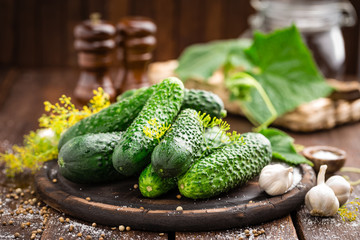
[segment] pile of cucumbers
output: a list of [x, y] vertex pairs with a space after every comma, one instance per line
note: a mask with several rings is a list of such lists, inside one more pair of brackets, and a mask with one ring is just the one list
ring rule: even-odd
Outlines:
[[223, 118], [226, 114], [222, 100], [216, 95], [208, 91], [185, 89], [183, 83], [175, 77], [170, 77], [150, 87], [129, 91], [119, 97], [117, 102], [95, 114], [81, 120], [63, 133], [58, 146], [59, 150], [58, 162], [60, 174], [71, 181], [79, 183], [97, 183], [113, 181], [117, 181], [129, 176], [139, 175], [139, 188], [143, 196], [152, 198], [157, 197], [178, 186], [179, 191], [183, 196], [194, 199], [205, 198], [210, 198], [244, 183], [258, 174], [264, 166], [270, 163], [271, 157], [271, 145], [267, 138], [258, 133], [244, 133], [242, 144], [223, 140], [224, 136], [217, 134], [219, 129], [205, 129], [199, 116], [198, 112], [207, 113], [212, 117]]

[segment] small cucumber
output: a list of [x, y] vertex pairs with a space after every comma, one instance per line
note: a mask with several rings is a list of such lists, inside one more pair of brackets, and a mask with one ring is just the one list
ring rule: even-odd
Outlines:
[[[139, 181], [139, 187], [141, 192], [144, 197], [154, 198], [166, 193], [170, 190], [175, 188], [177, 185], [177, 178], [166, 178], [160, 177], [154, 170], [150, 163], [146, 169], [140, 174]], [[211, 153], [220, 147], [224, 145], [224, 141], [229, 141], [228, 137], [225, 135], [218, 134], [220, 130], [218, 127], [212, 127], [214, 128], [207, 129], [204, 136], [207, 143], [207, 146], [204, 141], [201, 141], [202, 150], [198, 154], [195, 159], [196, 162], [200, 156], [204, 157]]]
[[222, 134], [222, 132], [218, 126], [214, 126], [216, 127], [209, 128], [205, 130], [205, 134], [204, 135], [205, 141], [201, 144], [201, 148], [200, 155], [197, 157], [206, 156], [210, 154], [220, 148], [228, 144], [230, 144], [230, 140], [228, 136], [226, 134]]
[[203, 126], [197, 111], [190, 109], [186, 109], [181, 111], [177, 118], [160, 143], [155, 148], [151, 156], [151, 161], [153, 168], [157, 174], [162, 177], [176, 177], [186, 172], [193, 162], [195, 157], [201, 149], [201, 143], [203, 140]]
[[129, 176], [141, 171], [148, 163], [147, 158], [151, 153], [157, 144], [159, 140], [148, 136], [144, 133], [144, 127], [149, 126], [152, 119], [155, 119], [159, 127], [160, 126], [171, 124], [173, 120], [179, 112], [184, 96], [184, 87], [182, 82], [176, 78], [172, 77], [163, 80], [156, 88], [155, 92], [149, 99], [144, 107], [139, 114], [126, 131], [116, 147], [113, 154], [113, 164], [116, 170], [125, 175]]
[[64, 177], [71, 181], [79, 183], [95, 183], [106, 182], [123, 178], [123, 176], [115, 170], [112, 164], [112, 159], [111, 159], [114, 147], [121, 137], [122, 133], [99, 133], [97, 134], [87, 134], [73, 138], [66, 143], [60, 150], [58, 158], [59, 171]]
[[[181, 109], [183, 110], [189, 108], [209, 114], [213, 117], [222, 118], [226, 117], [227, 113], [224, 107], [223, 101], [215, 94], [209, 91], [193, 89], [185, 89], [185, 94], [183, 103]], [[137, 93], [137, 90], [132, 89], [125, 92], [117, 97], [117, 100], [121, 100], [130, 96]]]
[[116, 101], [118, 102], [124, 99], [132, 96], [139, 93], [140, 92], [146, 91], [145, 90], [149, 87], [142, 87], [144, 88], [135, 89], [131, 89], [126, 91], [120, 95], [117, 96]]
[[154, 91], [153, 87], [148, 88], [140, 90], [137, 93], [130, 97], [126, 98], [119, 102], [113, 104], [97, 113], [90, 116], [81, 120], [68, 129], [63, 133], [61, 137], [58, 146], [59, 151], [65, 143], [71, 139], [77, 136], [83, 135], [89, 133], [102, 133], [111, 132], [122, 131], [126, 130], [141, 110]]
[[189, 89], [185, 91], [185, 93], [184, 102], [182, 106], [182, 109], [190, 108], [194, 109], [203, 113], [207, 113], [213, 117], [222, 118], [226, 117], [227, 113], [224, 107], [223, 101], [220, 98], [220, 97], [213, 93], [208, 91], [202, 90], [193, 89]]
[[153, 169], [152, 164], [149, 164], [141, 173], [139, 179], [139, 187], [141, 194], [145, 197], [154, 198], [159, 196], [167, 192], [172, 189], [173, 189], [177, 186], [177, 182], [176, 178], [163, 178], [158, 175]]
[[206, 157], [202, 158], [193, 164], [191, 168], [183, 175], [178, 180], [178, 186], [180, 193], [186, 197], [194, 199], [213, 197], [229, 190], [241, 184], [243, 184], [260, 173], [261, 169], [265, 166], [270, 163], [272, 153], [269, 140], [259, 133], [247, 133], [242, 135], [245, 143], [241, 146], [237, 144], [229, 144], [217, 150]]

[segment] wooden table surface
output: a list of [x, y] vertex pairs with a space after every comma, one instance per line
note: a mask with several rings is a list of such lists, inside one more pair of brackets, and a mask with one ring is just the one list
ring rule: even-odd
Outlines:
[[[42, 203], [33, 191], [33, 175], [26, 173], [22, 174], [13, 179], [6, 178], [2, 167], [0, 167], [0, 239], [14, 239], [16, 234], [19, 239], [80, 239], [98, 239], [102, 237], [106, 239], [256, 239], [360, 239], [360, 218], [352, 222], [344, 222], [339, 215], [331, 218], [319, 218], [311, 217], [304, 206], [283, 218], [259, 225], [221, 231], [199, 232], [148, 232], [132, 230], [121, 232], [117, 226], [101, 226], [77, 220], [58, 212]], [[60, 69], [0, 69], [0, 151], [4, 151], [14, 144], [21, 144], [23, 135], [39, 127], [37, 120], [43, 112], [43, 103], [46, 99], [54, 104], [63, 93], [71, 97], [78, 78], [78, 71], [74, 69]], [[298, 143], [306, 146], [317, 145], [328, 145], [338, 147], [346, 151], [348, 156], [345, 166], [360, 167], [360, 123], [354, 123], [338, 127], [334, 129], [312, 133], [300, 133], [288, 132]], [[227, 119], [233, 129], [242, 132], [251, 131], [251, 126], [246, 119], [236, 116], [229, 116]], [[351, 198], [360, 197], [360, 185], [356, 185]], [[348, 175], [353, 180], [359, 179], [360, 175], [355, 173], [339, 173]], [[265, 230], [265, 233], [256, 237], [253, 230]], [[250, 231], [250, 235], [246, 237], [246, 229]]]

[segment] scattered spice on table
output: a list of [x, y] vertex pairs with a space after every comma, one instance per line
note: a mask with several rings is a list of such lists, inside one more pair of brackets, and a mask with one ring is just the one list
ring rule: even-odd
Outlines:
[[60, 217], [59, 220], [60, 223], [64, 223], [65, 221], [63, 217]]
[[124, 225], [120, 225], [119, 228], [120, 231], [124, 231], [125, 230], [125, 226]]
[[69, 228], [69, 232], [72, 232], [74, 229], [74, 225], [70, 225]]

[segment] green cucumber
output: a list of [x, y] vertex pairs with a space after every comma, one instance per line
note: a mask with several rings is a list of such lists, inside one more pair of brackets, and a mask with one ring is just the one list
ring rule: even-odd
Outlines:
[[153, 150], [158, 143], [159, 139], [148, 137], [144, 132], [144, 128], [150, 126], [151, 120], [156, 119], [157, 124], [160, 126], [171, 124], [179, 111], [184, 97], [184, 87], [182, 82], [176, 78], [172, 77], [163, 80], [160, 84], [158, 84], [154, 93], [149, 99], [144, 107], [133, 122], [128, 128], [116, 147], [113, 154], [113, 164], [116, 170], [127, 176], [133, 175], [139, 172], [148, 164], [147, 157]]
[[260, 173], [261, 169], [265, 166], [270, 163], [272, 153], [269, 140], [259, 133], [247, 133], [242, 135], [244, 140], [244, 145], [230, 144], [222, 147], [206, 157], [202, 158], [192, 165], [192, 167], [183, 175], [178, 180], [178, 187], [181, 194], [186, 197], [194, 199], [213, 197], [229, 190], [241, 184], [243, 184]]
[[142, 87], [144, 88], [135, 89], [131, 89], [124, 92], [122, 94], [117, 96], [116, 101], [118, 102], [123, 100], [124, 99], [132, 96], [139, 93], [140, 92], [144, 91], [149, 87]]
[[204, 137], [205, 141], [201, 144], [201, 148], [200, 155], [197, 157], [206, 156], [217, 150], [219, 148], [231, 143], [230, 139], [229, 138], [226, 134], [222, 134], [222, 132], [218, 126], [216, 126], [211, 128], [207, 128], [205, 131]]
[[223, 101], [222, 101], [220, 97], [213, 93], [209, 91], [193, 89], [187, 89], [185, 92], [184, 103], [183, 101], [182, 109], [190, 108], [194, 109], [203, 113], [206, 113], [213, 117], [222, 118], [226, 117], [227, 113], [224, 107]]
[[172, 189], [173, 189], [177, 186], [177, 182], [176, 178], [163, 178], [158, 175], [153, 169], [152, 164], [149, 164], [141, 173], [139, 177], [139, 187], [141, 194], [145, 197], [154, 198], [159, 196], [167, 192]]
[[109, 133], [87, 134], [75, 137], [68, 141], [60, 150], [58, 158], [59, 171], [64, 177], [71, 181], [79, 183], [95, 183], [106, 182], [123, 178], [123, 176], [115, 170], [112, 164], [112, 159], [111, 159], [114, 147], [121, 137], [122, 133]]
[[[209, 114], [213, 117], [222, 118], [226, 117], [227, 113], [224, 107], [223, 101], [215, 94], [209, 91], [193, 89], [185, 89], [185, 94], [183, 103], [181, 109], [185, 109], [189, 108]], [[132, 89], [125, 92], [117, 97], [117, 101], [131, 96], [132, 95], [137, 93], [137, 90]]]
[[193, 162], [195, 157], [201, 149], [201, 143], [203, 140], [203, 126], [197, 111], [190, 109], [186, 109], [181, 111], [177, 118], [160, 143], [154, 149], [151, 156], [151, 161], [154, 171], [162, 177], [176, 177], [186, 172]]
[[[150, 163], [146, 169], [140, 174], [139, 181], [139, 187], [141, 192], [144, 197], [148, 197], [152, 198], [157, 197], [164, 194], [170, 190], [175, 188], [177, 185], [177, 178], [166, 178], [160, 177], [154, 170]], [[195, 158], [196, 162], [200, 157], [200, 156], [204, 157], [206, 156], [225, 144], [224, 141], [227, 142], [229, 141], [228, 137], [225, 135], [218, 134], [220, 130], [217, 126], [206, 130], [204, 135], [205, 141], [201, 141], [201, 149]], [[206, 140], [207, 144], [205, 144]]]
[[77, 136], [83, 135], [89, 133], [102, 133], [111, 132], [122, 131], [126, 130], [141, 110], [154, 91], [154, 86], [149, 88], [140, 90], [137, 93], [130, 97], [126, 98], [119, 102], [113, 104], [97, 113], [90, 116], [81, 120], [68, 129], [63, 133], [61, 137], [58, 146], [59, 151], [65, 143], [71, 139]]

